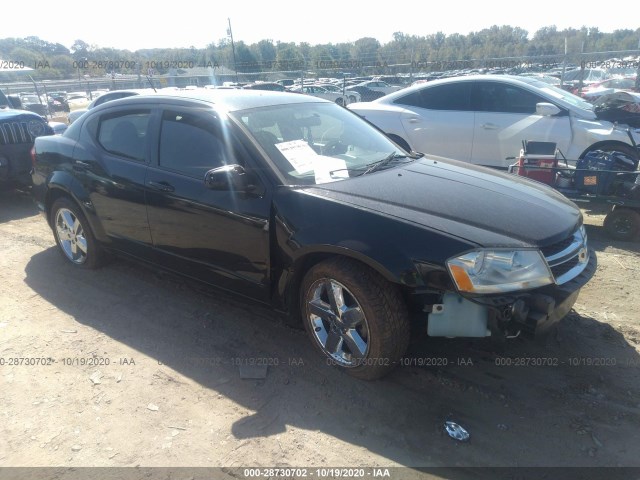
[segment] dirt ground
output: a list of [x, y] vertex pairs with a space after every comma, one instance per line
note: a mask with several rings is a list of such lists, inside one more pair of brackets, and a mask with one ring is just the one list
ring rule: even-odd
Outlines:
[[[600, 260], [596, 276], [583, 290], [573, 311], [562, 321], [556, 333], [540, 344], [514, 339], [500, 350], [488, 340], [415, 339], [404, 365], [379, 382], [358, 381], [324, 364], [302, 331], [285, 326], [280, 318], [268, 310], [221, 295], [213, 290], [122, 259], [96, 271], [78, 271], [65, 263], [55, 247], [52, 233], [26, 193], [15, 191], [0, 194], [0, 466], [42, 466], [365, 467], [425, 467], [436, 478], [449, 478], [436, 467], [510, 466], [640, 466], [640, 303], [637, 283], [640, 272], [640, 243], [611, 242], [602, 232], [602, 215], [587, 213], [588, 234]], [[446, 418], [461, 424], [472, 436], [468, 443], [457, 442], [442, 432]], [[244, 378], [263, 374], [255, 364], [268, 364], [265, 378]]]

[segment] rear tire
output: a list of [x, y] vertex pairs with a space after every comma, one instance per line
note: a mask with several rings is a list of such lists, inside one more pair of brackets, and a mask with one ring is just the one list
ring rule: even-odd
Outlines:
[[314, 346], [323, 354], [328, 365], [333, 365], [360, 379], [369, 380], [377, 379], [387, 374], [398, 364], [408, 347], [410, 335], [410, 325], [405, 304], [397, 288], [367, 266], [346, 258], [335, 258], [319, 263], [308, 272], [302, 282], [300, 299], [304, 326]]
[[604, 224], [605, 230], [609, 236], [617, 240], [624, 241], [631, 241], [636, 238], [636, 237], [640, 231], [640, 215], [638, 212], [628, 208], [621, 208], [617, 207], [605, 217]]
[[93, 269], [99, 267], [103, 260], [103, 253], [99, 246], [84, 214], [76, 204], [65, 196], [55, 201], [51, 209], [51, 224], [56, 242], [63, 257], [73, 265], [79, 268]]

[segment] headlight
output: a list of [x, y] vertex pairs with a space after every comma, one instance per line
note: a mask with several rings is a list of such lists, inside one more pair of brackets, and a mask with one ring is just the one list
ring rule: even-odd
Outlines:
[[27, 127], [28, 130], [30, 135], [34, 138], [44, 135], [45, 131], [45, 126], [44, 122], [38, 121], [36, 120], [32, 120], [28, 122]]
[[510, 250], [494, 249], [492, 250], [476, 250], [448, 260], [447, 267], [459, 291], [480, 294], [501, 293], [540, 287], [554, 282], [553, 276], [542, 254], [537, 250]]

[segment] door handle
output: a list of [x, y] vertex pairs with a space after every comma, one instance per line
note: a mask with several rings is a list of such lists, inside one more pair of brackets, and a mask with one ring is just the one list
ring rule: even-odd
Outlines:
[[83, 170], [84, 169], [88, 169], [92, 168], [92, 167], [91, 163], [84, 161], [79, 160], [75, 160], [74, 162], [73, 169], [79, 171]]
[[491, 123], [485, 123], [481, 125], [483, 129], [490, 130], [495, 130], [499, 128], [499, 126], [495, 124]]
[[409, 123], [420, 123], [421, 121], [422, 120], [418, 117], [410, 117], [408, 120]]
[[156, 190], [164, 192], [172, 192], [176, 189], [174, 187], [166, 182], [160, 182], [150, 181], [146, 184], [150, 187]]

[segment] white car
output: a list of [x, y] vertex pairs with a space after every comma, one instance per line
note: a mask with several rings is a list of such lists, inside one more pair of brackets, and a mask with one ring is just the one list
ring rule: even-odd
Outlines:
[[[349, 103], [353, 103], [362, 101], [361, 96], [358, 92], [354, 91], [345, 90], [344, 94], [347, 98]], [[343, 90], [340, 85], [328, 84], [322, 84], [318, 85], [331, 92], [336, 93], [342, 96], [343, 94]]]
[[[350, 104], [350, 108], [385, 132], [400, 145], [407, 149], [493, 167], [507, 168], [521, 149], [523, 140], [555, 142], [567, 159], [579, 159], [591, 150], [619, 151], [634, 158], [638, 156], [626, 131], [607, 121], [598, 119], [592, 105], [579, 97], [533, 78], [495, 75], [477, 75], [436, 80], [404, 89], [371, 102]], [[640, 136], [635, 132], [635, 141], [639, 143]]]
[[299, 86], [289, 88], [289, 91], [297, 93], [302, 93], [314, 96], [328, 100], [333, 101], [339, 105], [344, 106], [348, 104], [349, 100], [348, 95], [342, 95], [342, 93], [329, 91], [324, 87], [313, 85], [305, 85], [301, 87]]

